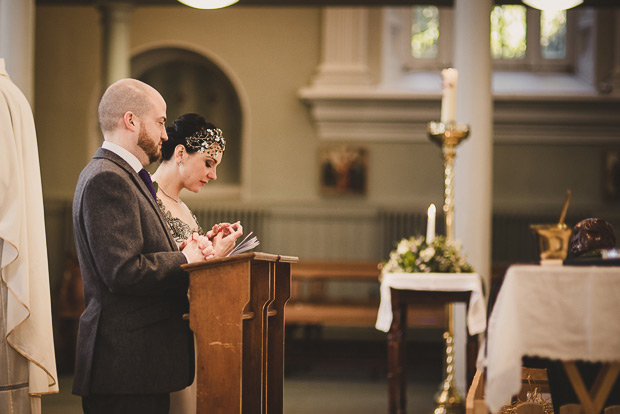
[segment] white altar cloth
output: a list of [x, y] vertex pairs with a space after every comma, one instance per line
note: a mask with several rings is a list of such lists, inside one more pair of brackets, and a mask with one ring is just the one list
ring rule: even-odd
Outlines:
[[392, 322], [391, 288], [408, 290], [431, 291], [448, 291], [452, 292], [471, 291], [471, 295], [468, 307], [467, 326], [471, 336], [485, 331], [486, 325], [486, 307], [482, 291], [482, 285], [479, 275], [475, 273], [383, 273], [380, 290], [381, 299], [375, 328], [388, 333]]
[[564, 360], [611, 361], [620, 361], [620, 324], [617, 319], [620, 314], [620, 267], [545, 266], [529, 265], [517, 265], [509, 268], [490, 316], [487, 334], [487, 354], [483, 362], [487, 369], [486, 374], [485, 401], [492, 412], [498, 412], [521, 387], [521, 375], [522, 357], [526, 355]]

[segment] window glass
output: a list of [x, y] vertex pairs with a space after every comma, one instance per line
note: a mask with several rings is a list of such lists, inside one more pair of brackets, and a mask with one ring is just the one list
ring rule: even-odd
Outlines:
[[566, 10], [561, 10], [563, 11], [542, 12], [540, 21], [541, 27], [541, 36], [540, 40], [542, 57], [546, 59], [563, 59], [566, 55]]
[[518, 5], [494, 6], [491, 15], [491, 51], [493, 59], [524, 59], [526, 51], [526, 33], [527, 29], [526, 16], [526, 7]]
[[436, 58], [438, 54], [439, 24], [439, 11], [437, 7], [433, 6], [414, 6], [412, 14], [411, 54], [415, 58]]

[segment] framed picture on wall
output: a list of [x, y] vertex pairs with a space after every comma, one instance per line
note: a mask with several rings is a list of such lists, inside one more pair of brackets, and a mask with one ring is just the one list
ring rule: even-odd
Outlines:
[[367, 187], [368, 150], [364, 147], [354, 145], [338, 144], [325, 144], [320, 147], [319, 153], [320, 169], [320, 192], [324, 195], [365, 195]]
[[604, 170], [603, 174], [604, 180], [604, 195], [607, 200], [620, 200], [620, 149], [609, 149], [604, 152]]

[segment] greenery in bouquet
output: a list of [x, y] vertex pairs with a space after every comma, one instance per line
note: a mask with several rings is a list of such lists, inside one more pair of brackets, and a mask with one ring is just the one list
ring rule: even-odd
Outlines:
[[395, 249], [391, 252], [388, 260], [382, 263], [382, 268], [384, 272], [427, 273], [469, 273], [473, 272], [473, 268], [468, 264], [465, 257], [460, 254], [461, 246], [459, 242], [449, 242], [445, 236], [438, 235], [428, 244], [424, 236], [415, 236], [403, 239], [397, 244]]

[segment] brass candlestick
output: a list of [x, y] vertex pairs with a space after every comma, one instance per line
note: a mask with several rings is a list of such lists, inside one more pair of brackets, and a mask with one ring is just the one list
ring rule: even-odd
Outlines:
[[[453, 225], [454, 221], [454, 161], [456, 154], [456, 148], [469, 134], [469, 125], [453, 123], [429, 122], [427, 129], [429, 139], [441, 146], [444, 163], [444, 204], [443, 208], [446, 225], [446, 240], [451, 243], [454, 239]], [[435, 399], [436, 406], [433, 414], [465, 414], [465, 402], [454, 383], [454, 372], [455, 368], [454, 357], [454, 349], [453, 304], [448, 304], [446, 308], [446, 314], [448, 329], [443, 335], [445, 342], [445, 369], [444, 380], [440, 390]]]
[[443, 209], [446, 222], [446, 237], [448, 241], [453, 241], [454, 188], [454, 161], [456, 153], [456, 148], [469, 134], [469, 126], [464, 124], [450, 123], [446, 124], [439, 122], [430, 122], [427, 128], [427, 132], [430, 139], [441, 147], [444, 161], [444, 204]]

